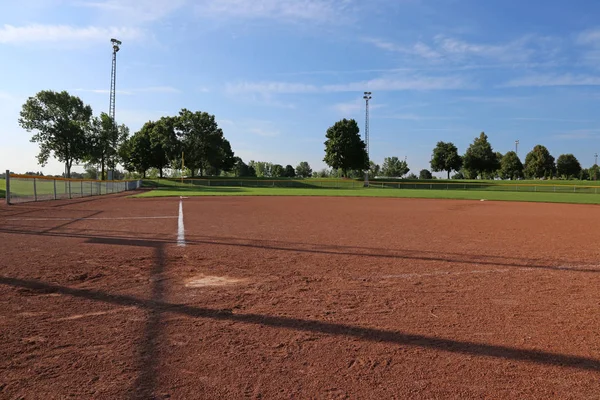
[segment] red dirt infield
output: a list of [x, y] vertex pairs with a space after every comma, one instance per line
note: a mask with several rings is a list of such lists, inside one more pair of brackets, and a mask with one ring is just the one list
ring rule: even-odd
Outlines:
[[600, 250], [596, 233], [600, 224], [600, 206], [408, 199], [281, 197], [219, 197], [182, 199], [186, 246], [177, 246], [179, 198], [133, 199], [118, 195], [86, 200], [0, 206], [0, 398], [168, 398], [179, 399], [298, 398], [350, 399], [427, 398], [598, 398], [600, 391]]

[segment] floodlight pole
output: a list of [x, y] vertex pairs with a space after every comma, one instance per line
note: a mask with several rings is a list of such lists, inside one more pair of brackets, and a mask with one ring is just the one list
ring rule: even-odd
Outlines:
[[594, 163], [595, 169], [594, 168], [595, 175], [594, 173], [594, 178], [595, 182], [597, 180], [598, 162], [598, 155], [597, 151], [594, 155], [595, 159], [595, 165]]
[[516, 140], [515, 143], [515, 152], [518, 156], [518, 150], [519, 140]]
[[[117, 125], [115, 117], [116, 83], [116, 67], [117, 53], [120, 49], [122, 42], [116, 39], [112, 38], [111, 41], [113, 49], [112, 58], [111, 78], [110, 93], [109, 115], [112, 120], [114, 125], [114, 129], [117, 129]], [[112, 181], [114, 180], [115, 170], [115, 160], [113, 155]]]
[[[366, 149], [367, 155], [370, 161], [369, 154], [369, 101], [372, 97], [370, 92], [364, 92], [363, 100], [364, 98], [366, 102], [365, 126], [365, 139]], [[365, 172], [365, 179], [364, 186], [367, 187], [369, 186], [369, 180], [368, 176], [369, 172], [369, 167]]]

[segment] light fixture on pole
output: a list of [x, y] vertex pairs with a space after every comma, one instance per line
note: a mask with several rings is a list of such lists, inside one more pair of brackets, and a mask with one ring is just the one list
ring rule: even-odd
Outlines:
[[[366, 150], [368, 158], [369, 158], [369, 101], [372, 97], [370, 92], [364, 92], [363, 100], [364, 98], [366, 102], [365, 126], [365, 138]], [[369, 170], [368, 167], [365, 173], [365, 181], [364, 186], [367, 187], [369, 186], [369, 182], [368, 177]]]
[[[111, 42], [113, 47], [111, 75], [110, 96], [109, 115], [112, 120], [114, 125], [114, 129], [117, 129], [117, 125], [115, 117], [115, 108], [116, 86], [116, 57], [117, 53], [120, 49], [122, 42], [112, 37]], [[115, 167], [115, 161], [114, 157], [113, 157], [111, 178], [108, 179], [114, 179]], [[116, 146], [116, 142], [112, 144]]]

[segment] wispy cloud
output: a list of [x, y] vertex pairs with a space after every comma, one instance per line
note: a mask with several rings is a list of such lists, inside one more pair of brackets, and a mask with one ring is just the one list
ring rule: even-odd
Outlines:
[[262, 128], [253, 128], [248, 131], [256, 135], [264, 137], [275, 137], [280, 135], [279, 131], [269, 130]]
[[[116, 92], [117, 94], [128, 95], [133, 95], [143, 93], [181, 93], [181, 91], [173, 87], [169, 86], [157, 86], [155, 87], [145, 87], [132, 89], [118, 90]], [[83, 92], [93, 93], [100, 94], [108, 94], [110, 90], [106, 89], [88, 89], [78, 88], [74, 91]]]
[[600, 86], [600, 76], [585, 75], [581, 74], [577, 75], [568, 73], [570, 74], [548, 74], [532, 75], [520, 78], [514, 79], [502, 85], [504, 87], [540, 87], [563, 86]]
[[74, 4], [81, 7], [91, 8], [95, 10], [109, 15], [120, 20], [124, 20], [130, 23], [140, 23], [156, 21], [170, 14], [181, 7], [186, 4], [186, 0], [103, 0], [98, 1], [76, 1]]
[[[365, 110], [365, 103], [363, 99], [358, 98], [355, 100], [350, 102], [338, 103], [333, 105], [332, 108], [340, 114], [345, 115], [350, 115]], [[370, 104], [370, 110], [380, 109], [386, 106], [383, 104]]]
[[574, 130], [558, 134], [551, 136], [556, 139], [568, 140], [581, 139], [587, 139], [596, 138], [600, 136], [600, 129], [583, 129], [579, 130]]
[[464, 78], [457, 76], [443, 76], [439, 77], [417, 76], [410, 77], [386, 78], [378, 78], [364, 81], [360, 81], [337, 84], [331, 84], [319, 86], [311, 84], [282, 82], [244, 82], [234, 84], [230, 83], [225, 86], [228, 93], [243, 93], [250, 92], [263, 93], [292, 94], [327, 92], [361, 92], [365, 90], [378, 91], [431, 90], [439, 90], [462, 89], [473, 87], [471, 83], [467, 82]]
[[251, 1], [247, 0], [200, 0], [196, 2], [196, 6], [199, 13], [204, 16], [217, 17], [221, 16], [226, 17], [233, 17], [251, 19], [264, 18], [282, 20], [327, 21], [334, 20], [342, 20], [344, 15], [349, 13], [354, 7], [355, 0], [255, 0]]
[[22, 26], [16, 26], [5, 24], [0, 29], [0, 43], [11, 44], [16, 44], [42, 42], [58, 42], [65, 41], [69, 43], [77, 42], [81, 43], [102, 42], [111, 37], [118, 37], [125, 40], [136, 40], [143, 37], [143, 31], [137, 28], [119, 27], [100, 27], [96, 26], [80, 27], [65, 25], [48, 25], [34, 24]]
[[538, 121], [559, 122], [566, 122], [570, 123], [577, 122], [592, 122], [592, 120], [586, 119], [566, 119], [558, 118], [536, 117], [517, 117], [515, 118], [511, 118], [512, 120], [525, 121]]

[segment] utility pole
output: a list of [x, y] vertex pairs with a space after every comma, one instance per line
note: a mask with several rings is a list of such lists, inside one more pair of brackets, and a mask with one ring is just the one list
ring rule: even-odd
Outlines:
[[515, 143], [515, 151], [518, 156], [518, 150], [519, 140], [516, 140]]
[[[116, 86], [116, 59], [117, 53], [120, 49], [122, 42], [112, 37], [111, 41], [113, 49], [112, 58], [111, 79], [110, 92], [110, 96], [109, 115], [112, 120], [114, 125], [114, 129], [118, 129], [115, 117], [115, 108]], [[110, 179], [114, 180], [115, 170], [115, 160], [116, 162], [115, 156], [113, 156], [112, 171]], [[116, 142], [112, 144], [116, 147]]]
[[[365, 142], [366, 146], [367, 156], [369, 156], [369, 101], [372, 97], [370, 92], [364, 92], [363, 100], [364, 98], [366, 102], [365, 126]], [[365, 179], [364, 186], [367, 187], [369, 186], [369, 181], [368, 176], [369, 172], [369, 168], [368, 167], [365, 173]]]

